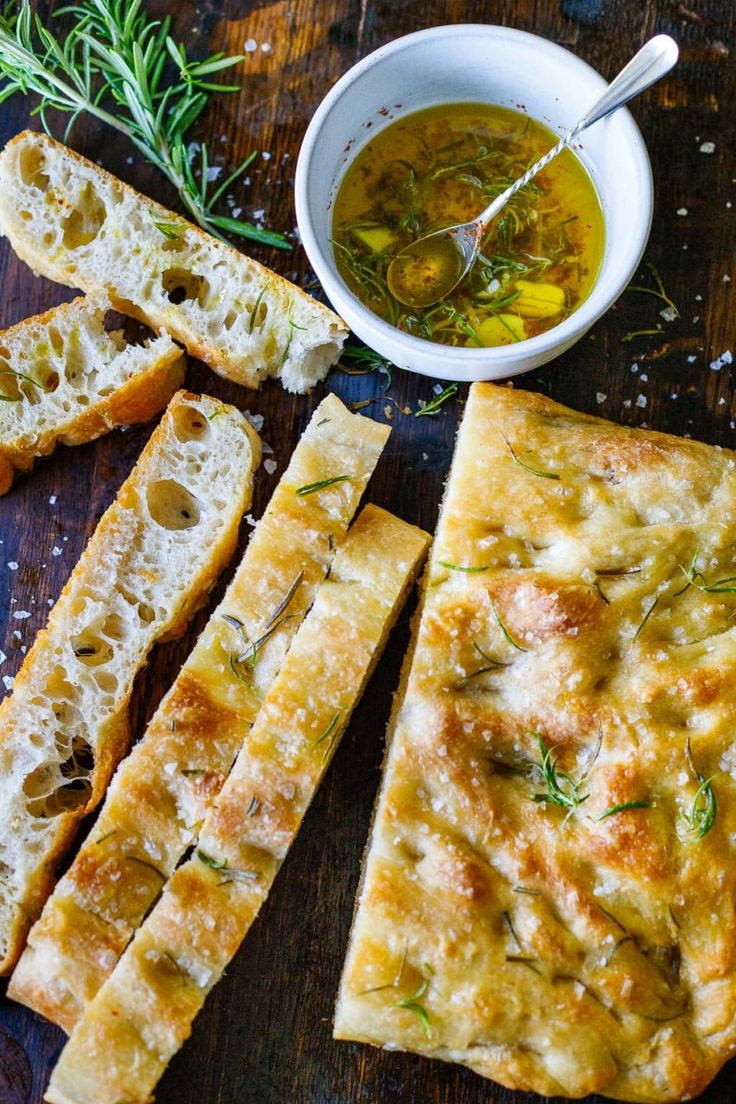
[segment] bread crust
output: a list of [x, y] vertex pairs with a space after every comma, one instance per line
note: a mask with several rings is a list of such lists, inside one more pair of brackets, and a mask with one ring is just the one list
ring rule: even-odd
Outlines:
[[[389, 750], [337, 1005], [335, 1036], [462, 1063], [512, 1089], [579, 1098], [591, 1093], [652, 1104], [698, 1096], [736, 1047], [736, 986], [733, 982], [736, 880], [731, 853], [736, 824], [736, 746], [733, 741], [736, 634], [732, 619], [736, 597], [715, 583], [736, 574], [736, 457], [731, 452], [574, 413], [540, 396], [480, 383], [471, 388], [439, 523], [413, 651], [389, 732]], [[688, 758], [688, 743], [696, 772], [711, 781], [718, 815], [703, 833], [691, 817], [700, 782]], [[543, 771], [540, 737], [557, 762], [556, 781], [568, 803], [560, 805]]]
[[214, 399], [178, 392], [111, 507], [104, 514], [17, 675], [12, 692], [0, 705], [0, 817], [11, 829], [0, 840], [0, 972], [10, 970], [53, 882], [55, 865], [71, 841], [80, 819], [98, 804], [111, 775], [128, 744], [127, 708], [134, 678], [154, 643], [180, 634], [234, 551], [241, 516], [250, 504], [253, 472], [260, 456], [259, 439], [239, 412]]
[[[390, 432], [388, 427], [348, 411], [333, 394], [318, 405], [255, 531], [230, 586], [144, 734], [113, 779], [95, 827], [46, 904], [11, 980], [8, 994], [58, 1023], [69, 1033], [105, 979], [186, 850], [224, 782], [289, 649], [290, 643], [331, 565], [335, 547], [342, 540]], [[277, 629], [258, 651], [256, 661], [230, 665], [230, 658], [249, 652], [245, 642], [259, 640], [278, 608]], [[298, 496], [298, 488], [347, 474], [351, 478], [308, 496]]]
[[[338, 358], [348, 329], [339, 317], [290, 282], [131, 188], [104, 170], [44, 134], [25, 130], [9, 141], [0, 155], [0, 231], [8, 237], [16, 253], [38, 274], [88, 292], [106, 291], [116, 308], [134, 316], [158, 331], [164, 329], [220, 375], [256, 389], [265, 377], [277, 375], [288, 390], [302, 392], [310, 389]], [[171, 296], [175, 289], [184, 293], [183, 300]], [[167, 227], [166, 235], [156, 225]]]
[[[30, 403], [20, 386], [17, 400], [0, 404], [0, 495], [12, 485], [14, 471], [29, 471], [35, 459], [50, 454], [58, 443], [71, 446], [89, 442], [117, 427], [147, 421], [166, 406], [183, 381], [186, 364], [184, 352], [167, 336], [155, 337], [143, 346], [118, 348], [105, 329], [105, 317], [112, 305], [104, 293], [67, 302], [0, 332], [0, 388], [22, 380], [18, 373], [38, 379], [39, 386], [32, 389], [35, 401]], [[57, 378], [52, 393], [45, 392], [43, 376], [52, 372]], [[62, 346], [57, 353], [52, 342]]]
[[375, 663], [427, 547], [428, 535], [372, 506], [366, 506], [336, 555], [329, 580], [323, 583], [262, 706], [249, 737], [202, 828], [195, 856], [177, 870], [137, 935], [75, 1029], [52, 1076], [46, 1099], [54, 1104], [96, 1104], [100, 1100], [145, 1104], [173, 1054], [189, 1035], [194, 1017], [241, 943], [266, 896]]

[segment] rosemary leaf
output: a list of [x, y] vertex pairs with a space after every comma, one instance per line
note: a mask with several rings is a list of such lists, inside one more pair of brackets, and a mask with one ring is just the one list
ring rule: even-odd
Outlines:
[[227, 861], [225, 860], [219, 861], [213, 858], [199, 848], [196, 851], [196, 856], [198, 860], [211, 869], [219, 870], [223, 870], [227, 868]]
[[537, 469], [527, 464], [520, 459], [507, 438], [503, 435], [503, 439], [514, 462], [526, 471], [538, 477], [556, 481], [560, 481], [560, 475], [556, 473], [543, 470]]
[[96, 845], [101, 844], [113, 836], [118, 833], [118, 829], [113, 829], [106, 833], [94, 841]]
[[[386, 376], [382, 389], [384, 393], [392, 386], [394, 365], [389, 361], [373, 350], [363, 346], [359, 346], [348, 343], [343, 347], [340, 363], [336, 366], [347, 375], [363, 375], [378, 372]], [[347, 360], [359, 366], [355, 369], [346, 367], [342, 364], [342, 360]]]
[[342, 710], [338, 709], [320, 736], [314, 741], [312, 746], [316, 747], [328, 740], [328, 742], [323, 753], [323, 762], [327, 759], [332, 749], [336, 735], [335, 730], [339, 720]]
[[636, 630], [631, 642], [635, 642], [639, 637], [646, 625], [651, 615], [658, 604], [659, 600], [658, 594], [654, 599], [644, 615], [643, 619]]
[[491, 608], [495, 619], [498, 626], [507, 642], [518, 651], [526, 653], [530, 650], [523, 646], [514, 639], [506, 627], [496, 609], [495, 605], [491, 600]]
[[297, 496], [304, 497], [320, 491], [330, 486], [346, 481], [350, 481], [351, 475], [343, 474], [312, 483], [304, 485], [296, 490]]
[[424, 979], [414, 994], [398, 1000], [393, 1007], [410, 1011], [420, 1019], [425, 1036], [431, 1039], [431, 1021], [428, 1013], [420, 1001], [425, 996], [434, 975], [434, 970], [430, 964], [424, 964]]
[[489, 570], [491, 565], [471, 566], [463, 566], [444, 561], [438, 560], [438, 565], [448, 570], [469, 574], [481, 573]]
[[542, 762], [533, 765], [541, 774], [545, 790], [530, 795], [530, 799], [537, 803], [553, 804], [568, 810], [567, 817], [588, 799], [589, 794], [582, 794], [580, 790], [589, 773], [589, 769], [576, 783], [569, 775], [558, 770], [558, 760], [552, 755], [552, 749], [547, 746], [542, 736], [536, 733], [531, 733], [537, 738]]
[[249, 818], [254, 816], [258, 812], [261, 803], [258, 797], [254, 795], [252, 798], [247, 811], [245, 816]]
[[614, 805], [608, 808], [599, 816], [593, 819], [599, 822], [611, 816], [627, 810], [636, 809], [650, 809], [654, 805], [650, 802], [635, 800]]
[[686, 758], [689, 768], [699, 784], [689, 812], [684, 815], [689, 831], [701, 841], [712, 828], [716, 820], [718, 809], [716, 798], [711, 783], [714, 777], [705, 778], [696, 768], [692, 757], [690, 739], [688, 738], [686, 746]]
[[124, 856], [127, 861], [133, 862], [150, 870], [156, 874], [161, 879], [162, 883], [166, 882], [167, 878], [155, 865], [132, 854], [127, 854]]
[[522, 950], [522, 945], [514, 926], [510, 913], [508, 911], [504, 910], [502, 914], [504, 922], [507, 928], [520, 953]]

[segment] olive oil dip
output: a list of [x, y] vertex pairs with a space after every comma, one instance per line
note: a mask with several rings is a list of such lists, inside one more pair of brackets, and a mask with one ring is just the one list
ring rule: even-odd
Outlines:
[[467, 277], [449, 296], [428, 308], [407, 308], [391, 296], [385, 275], [391, 261], [403, 248], [424, 235], [472, 219], [558, 140], [547, 127], [520, 112], [485, 104], [450, 104], [422, 110], [390, 124], [360, 151], [348, 168], [336, 197], [333, 219], [333, 247], [340, 274], [360, 300], [379, 317], [414, 336], [449, 345], [475, 347], [508, 345], [537, 335], [560, 323], [585, 299], [593, 286], [602, 258], [604, 243], [603, 217], [596, 191], [580, 159], [567, 149], [512, 198], [485, 234], [480, 254]]

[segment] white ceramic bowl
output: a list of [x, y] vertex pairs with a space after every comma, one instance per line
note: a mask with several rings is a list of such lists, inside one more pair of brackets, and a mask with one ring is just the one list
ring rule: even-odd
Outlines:
[[330, 243], [333, 202], [346, 168], [361, 148], [394, 119], [429, 106], [451, 102], [484, 102], [520, 109], [563, 134], [603, 92], [607, 83], [593, 68], [562, 47], [535, 35], [505, 27], [489, 25], [455, 25], [428, 29], [397, 39], [364, 58], [335, 84], [315, 113], [302, 144], [296, 172], [296, 212], [303, 245], [331, 303], [363, 341], [399, 366], [436, 378], [467, 381], [508, 377], [542, 365], [572, 346], [615, 301], [636, 271], [648, 238], [652, 214], [652, 178], [646, 148], [632, 116], [625, 108], [590, 127], [575, 147], [597, 189], [605, 218], [605, 252], [597, 281], [588, 298], [567, 319], [545, 333], [511, 346], [470, 350], [439, 345], [402, 333], [365, 308], [339, 275]]

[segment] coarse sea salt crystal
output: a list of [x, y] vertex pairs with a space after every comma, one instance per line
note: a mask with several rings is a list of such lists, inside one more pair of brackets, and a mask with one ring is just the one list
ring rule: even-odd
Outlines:
[[251, 38], [246, 40], [244, 45], [244, 49], [246, 53], [254, 53], [257, 49], [257, 43], [255, 39]]
[[7, 564], [8, 569], [12, 571], [17, 571], [19, 566], [17, 561], [9, 561]]
[[31, 613], [29, 611], [21, 610], [17, 610], [13, 612], [13, 618], [17, 620], [23, 620], [27, 619], [31, 617]]
[[711, 361], [709, 366], [711, 370], [718, 371], [723, 367], [729, 365], [733, 362], [733, 357], [730, 350], [727, 350], [715, 359], [716, 360]]
[[52, 549], [52, 555], [55, 557], [61, 556], [63, 551], [61, 547], [55, 545]]
[[277, 462], [272, 459], [266, 459], [264, 462], [264, 467], [266, 471], [269, 475], [273, 474], [277, 469]]
[[12, 689], [14, 682], [14, 677], [6, 675], [2, 677], [2, 681], [5, 688], [8, 692]]
[[713, 154], [715, 151], [715, 143], [711, 141], [707, 141], [700, 144], [699, 150], [701, 153], [708, 154]]

